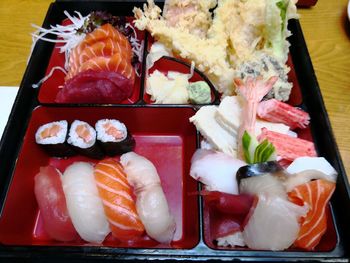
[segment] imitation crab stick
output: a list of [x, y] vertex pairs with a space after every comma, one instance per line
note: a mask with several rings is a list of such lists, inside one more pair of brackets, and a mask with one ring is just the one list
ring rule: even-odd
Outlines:
[[314, 143], [309, 141], [298, 138], [291, 137], [291, 136], [271, 131], [270, 131], [263, 127], [262, 132], [258, 138], [259, 141], [266, 139], [273, 144], [277, 152], [277, 155], [281, 157], [283, 160], [292, 161], [299, 157], [305, 156], [316, 157], [317, 155], [314, 145]]
[[274, 99], [264, 101], [260, 102], [257, 109], [257, 114], [260, 118], [270, 122], [287, 124], [291, 129], [300, 128], [306, 128], [309, 123], [310, 117], [308, 113], [302, 110], [280, 101]]

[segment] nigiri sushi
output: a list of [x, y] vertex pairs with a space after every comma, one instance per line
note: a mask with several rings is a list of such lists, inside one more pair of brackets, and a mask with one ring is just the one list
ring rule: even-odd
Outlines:
[[59, 241], [71, 241], [77, 239], [78, 235], [73, 225], [67, 209], [66, 202], [62, 187], [61, 178], [61, 173], [57, 169], [52, 166], [40, 167], [40, 172], [34, 177], [34, 190], [44, 224], [44, 227], [48, 235], [52, 238]]
[[130, 240], [138, 237], [142, 235], [144, 231], [143, 225], [137, 213], [135, 203], [132, 197], [132, 190], [127, 180], [126, 176], [120, 163], [112, 159], [108, 159], [100, 162], [95, 166], [94, 174], [100, 196], [102, 200], [104, 208], [113, 236], [121, 240]]
[[74, 226], [81, 238], [88, 242], [95, 243], [102, 243], [105, 238], [110, 232], [109, 224], [105, 215], [102, 201], [99, 196], [98, 190], [95, 182], [93, 166], [91, 164], [83, 162], [77, 162], [67, 167], [62, 177], [63, 190], [67, 201], [67, 207]]
[[173, 238], [176, 226], [175, 221], [169, 210], [169, 206], [162, 188], [159, 176], [155, 167], [148, 159], [133, 152], [128, 152], [130, 153], [123, 154], [120, 159], [126, 173], [129, 183], [134, 187], [134, 191], [137, 199], [136, 204], [137, 211], [148, 235], [152, 238], [161, 243], [170, 243]]

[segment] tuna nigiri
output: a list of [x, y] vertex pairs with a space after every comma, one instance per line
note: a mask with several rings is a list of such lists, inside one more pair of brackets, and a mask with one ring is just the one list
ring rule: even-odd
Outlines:
[[81, 162], [77, 162], [67, 167], [62, 177], [63, 188], [67, 203], [68, 210], [75, 228], [83, 240], [93, 243], [101, 243], [110, 232], [108, 221], [105, 215], [102, 202], [99, 196], [97, 187], [94, 179], [93, 168], [92, 164]]
[[95, 166], [94, 174], [100, 196], [103, 202], [104, 210], [110, 225], [113, 236], [121, 240], [128, 240], [136, 238], [144, 233], [144, 227], [137, 213], [135, 203], [131, 196], [132, 190], [127, 180], [126, 176], [120, 163], [112, 159], [108, 159], [100, 162]]
[[173, 216], [171, 215], [167, 201], [161, 185], [159, 176], [155, 167], [148, 159], [133, 152], [129, 152], [121, 156], [121, 162], [126, 172], [128, 181], [134, 188], [137, 199], [136, 203], [137, 211], [148, 235], [154, 239], [161, 243], [170, 243], [173, 238], [176, 226]]
[[327, 204], [333, 193], [335, 189], [335, 183], [322, 179], [318, 179], [320, 180], [311, 181], [307, 183], [300, 185], [295, 188], [288, 194], [291, 201], [297, 204], [306, 204], [309, 206], [309, 210], [301, 224], [301, 227], [297, 238], [294, 243], [294, 246], [308, 250], [313, 250], [317, 245], [320, 241], [327, 228], [327, 219], [325, 211]]
[[61, 181], [61, 173], [55, 168], [51, 166], [40, 167], [40, 172], [36, 175], [34, 180], [35, 182], [34, 188], [36, 199], [38, 203], [46, 232], [52, 238], [59, 241], [71, 241], [78, 238], [78, 234], [74, 228], [70, 217], [67, 210], [66, 201], [63, 191]]

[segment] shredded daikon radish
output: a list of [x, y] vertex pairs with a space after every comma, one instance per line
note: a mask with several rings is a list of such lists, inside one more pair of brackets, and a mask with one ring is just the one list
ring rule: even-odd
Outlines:
[[[130, 38], [129, 40], [132, 47], [133, 54], [134, 53], [137, 57], [139, 62], [141, 63], [142, 61], [143, 52], [144, 46], [144, 42], [143, 40], [140, 42], [137, 37], [137, 33], [135, 29], [130, 23], [126, 23], [125, 26], [125, 28], [131, 28], [133, 32], [134, 36], [130, 36]], [[139, 65], [135, 70], [136, 75], [140, 77], [140, 71], [139, 73], [140, 67]]]
[[32, 84], [32, 88], [37, 88], [44, 82], [52, 76], [55, 70], [59, 70], [63, 72], [65, 74], [67, 74], [66, 70], [64, 68], [57, 66], [56, 66], [51, 69], [50, 73], [43, 78], [36, 84]]
[[[38, 30], [31, 34], [32, 36], [33, 42], [31, 50], [31, 54], [33, 50], [37, 41], [41, 40], [54, 43], [62, 43], [62, 46], [59, 47], [61, 53], [65, 53], [65, 69], [68, 70], [69, 55], [71, 50], [76, 46], [84, 39], [86, 34], [82, 33], [78, 33], [78, 31], [84, 24], [89, 15], [84, 17], [79, 12], [75, 11], [77, 17], [71, 15], [66, 11], [63, 12], [70, 21], [72, 23], [64, 26], [60, 25], [52, 26], [48, 29], [43, 28], [33, 24], [31, 25]], [[46, 36], [50, 34], [57, 36], [57, 38], [50, 38]]]

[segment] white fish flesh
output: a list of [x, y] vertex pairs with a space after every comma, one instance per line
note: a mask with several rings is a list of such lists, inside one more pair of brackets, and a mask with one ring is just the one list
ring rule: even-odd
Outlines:
[[128, 182], [133, 186], [136, 197], [136, 205], [137, 211], [148, 235], [154, 239], [161, 243], [170, 243], [173, 238], [176, 226], [175, 221], [170, 212], [169, 206], [162, 188], [159, 176], [155, 167], [148, 159], [133, 152], [129, 152], [120, 156], [120, 161], [127, 175]]
[[267, 250], [271, 250], [275, 251], [287, 249], [291, 246], [298, 236], [300, 226], [298, 221], [300, 217], [305, 215], [308, 210], [308, 206], [299, 206], [281, 198], [274, 196], [273, 197], [266, 195], [259, 195], [257, 205], [255, 208], [253, 213], [244, 229], [243, 234], [244, 240], [248, 247], [252, 249]]
[[88, 242], [95, 243], [102, 243], [105, 238], [110, 232], [109, 224], [105, 215], [102, 202], [99, 196], [93, 173], [93, 167], [91, 164], [82, 162], [77, 162], [67, 167], [62, 177], [62, 183], [67, 205], [68, 211], [71, 217], [74, 226], [81, 238]]
[[241, 167], [247, 165], [243, 161], [234, 158], [226, 154], [219, 152], [211, 151], [213, 150], [198, 149], [195, 153], [192, 158], [191, 163], [190, 175], [195, 179], [206, 185], [206, 189], [210, 191], [218, 191], [231, 194], [238, 194], [238, 187], [236, 177], [237, 170]]

